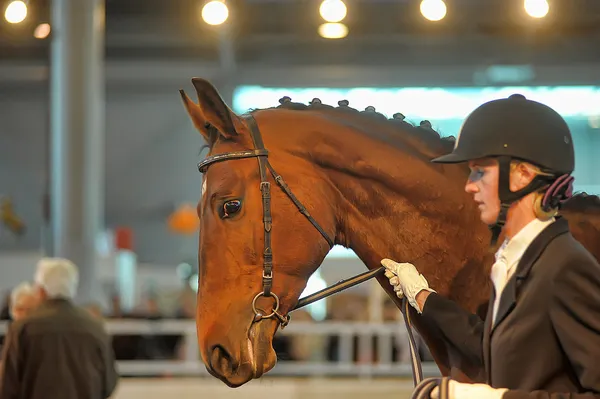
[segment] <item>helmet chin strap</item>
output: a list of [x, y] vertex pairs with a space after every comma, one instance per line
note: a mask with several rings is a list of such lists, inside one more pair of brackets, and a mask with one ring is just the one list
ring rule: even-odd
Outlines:
[[510, 190], [510, 166], [512, 158], [509, 156], [498, 156], [499, 170], [498, 192], [500, 201], [500, 212], [494, 224], [489, 225], [492, 235], [490, 245], [491, 249], [495, 247], [501, 232], [505, 225], [508, 211], [512, 203], [541, 188], [548, 185], [548, 181], [541, 176], [536, 176], [526, 187], [514, 192]]

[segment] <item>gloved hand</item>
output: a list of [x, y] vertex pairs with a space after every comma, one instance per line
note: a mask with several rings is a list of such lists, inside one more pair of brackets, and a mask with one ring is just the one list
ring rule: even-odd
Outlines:
[[385, 274], [397, 295], [400, 298], [406, 297], [410, 305], [414, 307], [420, 314], [422, 311], [416, 301], [416, 295], [422, 290], [426, 290], [430, 292], [437, 292], [429, 288], [427, 280], [416, 270], [415, 266], [410, 263], [398, 263], [390, 259], [384, 259], [380, 262], [386, 269]]
[[[501, 399], [503, 395], [508, 389], [497, 389], [485, 384], [475, 384], [461, 383], [450, 379], [449, 384], [449, 399]], [[435, 387], [431, 393], [431, 399], [439, 399], [439, 388]]]

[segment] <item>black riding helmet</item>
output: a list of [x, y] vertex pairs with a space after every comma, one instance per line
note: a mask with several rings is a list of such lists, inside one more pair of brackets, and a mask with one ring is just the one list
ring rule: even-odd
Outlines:
[[[519, 94], [515, 94], [505, 99], [494, 100], [483, 104], [473, 111], [464, 122], [458, 135], [453, 152], [432, 160], [436, 163], [456, 163], [491, 157], [497, 158], [499, 163], [499, 195], [502, 208], [495, 224], [490, 227], [493, 233], [492, 245], [494, 245], [506, 220], [506, 214], [511, 203], [551, 183], [558, 176], [571, 174], [574, 169], [574, 150], [571, 133], [564, 119], [553, 109], [543, 104], [530, 100]], [[526, 187], [516, 192], [510, 191], [509, 184], [510, 164], [512, 160], [527, 161], [554, 175], [554, 177], [538, 176]]]

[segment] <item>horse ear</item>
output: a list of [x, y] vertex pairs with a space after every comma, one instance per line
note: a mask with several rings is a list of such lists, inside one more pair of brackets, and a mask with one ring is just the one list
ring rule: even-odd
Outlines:
[[204, 115], [205, 122], [215, 127], [223, 137], [229, 139], [237, 135], [236, 124], [241, 125], [242, 123], [240, 119], [226, 104], [219, 94], [214, 86], [206, 80], [201, 78], [193, 78], [192, 83], [196, 90], [198, 97], [198, 104], [202, 114]]
[[184, 91], [183, 89], [179, 90], [185, 107], [193, 123], [196, 128], [200, 132], [207, 142], [210, 142], [210, 136], [206, 120], [199, 106], [190, 99]]

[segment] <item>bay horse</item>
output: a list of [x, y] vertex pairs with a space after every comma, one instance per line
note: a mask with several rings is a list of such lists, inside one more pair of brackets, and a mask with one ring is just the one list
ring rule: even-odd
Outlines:
[[[289, 321], [288, 313], [294, 308], [311, 275], [321, 264], [333, 244], [352, 249], [369, 269], [379, 268], [382, 257], [414, 263], [437, 293], [452, 299], [465, 309], [484, 317], [490, 292], [489, 271], [493, 261], [488, 228], [480, 220], [476, 205], [463, 189], [469, 172], [465, 165], [432, 164], [429, 160], [453, 150], [453, 140], [440, 137], [426, 121], [416, 128], [398, 113], [390, 120], [370, 108], [359, 112], [341, 100], [338, 107], [326, 106], [316, 99], [306, 106], [284, 98], [277, 107], [252, 111], [246, 115], [237, 115], [225, 103], [214, 86], [204, 79], [192, 78], [198, 98], [197, 104], [180, 90], [185, 108], [194, 125], [207, 142], [210, 150], [207, 158], [198, 165], [203, 177], [201, 198], [197, 210], [201, 221], [198, 253], [199, 271], [196, 324], [201, 358], [209, 373], [231, 387], [238, 387], [270, 370], [277, 363], [272, 343], [275, 332]], [[481, 379], [481, 367], [462, 357], [457, 349], [445, 346], [436, 332], [424, 325], [411, 307], [410, 316], [416, 329], [421, 334], [442, 374], [464, 382], [475, 382]], [[565, 208], [564, 215], [574, 222], [573, 233], [600, 259], [600, 202], [596, 196], [577, 195]], [[378, 282], [399, 308], [401, 304], [384, 276], [377, 275]]]

